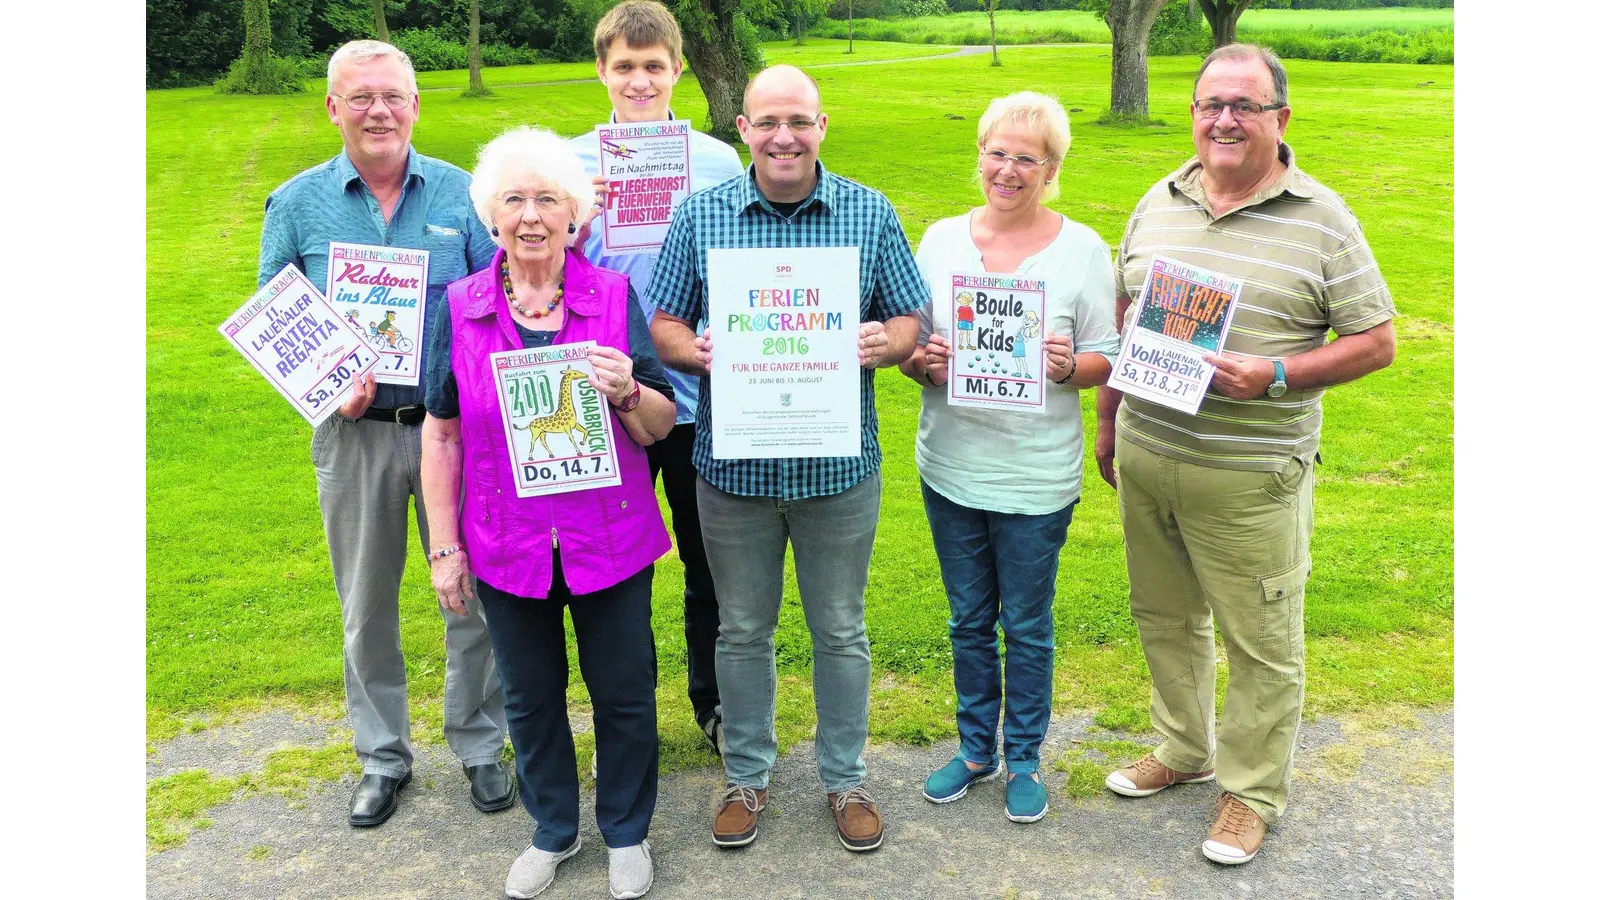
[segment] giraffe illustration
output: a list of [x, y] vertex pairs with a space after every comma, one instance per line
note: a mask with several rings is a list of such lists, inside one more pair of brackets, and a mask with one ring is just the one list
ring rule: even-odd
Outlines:
[[530, 449], [527, 461], [534, 462], [534, 443], [542, 446], [550, 458], [554, 456], [547, 443], [547, 434], [554, 433], [562, 435], [572, 442], [575, 452], [582, 453], [582, 448], [572, 437], [572, 431], [581, 432], [585, 442], [589, 441], [589, 432], [577, 420], [572, 399], [571, 386], [573, 382], [586, 377], [584, 373], [569, 367], [563, 370], [558, 392], [558, 405], [556, 411], [549, 415], [532, 419], [525, 425], [512, 424], [512, 428], [530, 432]]

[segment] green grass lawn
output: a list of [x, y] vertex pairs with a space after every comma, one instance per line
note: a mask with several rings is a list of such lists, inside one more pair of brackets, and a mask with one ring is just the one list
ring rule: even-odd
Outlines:
[[[1247, 40], [1252, 32], [1310, 31], [1323, 36], [1356, 35], [1382, 30], [1404, 33], [1433, 28], [1453, 28], [1453, 9], [1390, 8], [1382, 9], [1336, 10], [1247, 9], [1237, 22], [1241, 40]], [[915, 43], [986, 44], [990, 39], [990, 23], [986, 12], [967, 12], [887, 20], [860, 18], [853, 25], [858, 38]], [[1089, 42], [1110, 43], [1112, 35], [1102, 19], [1092, 12], [1077, 10], [1028, 11], [1002, 10], [995, 15], [995, 29], [1000, 43]], [[816, 26], [816, 34], [838, 37], [846, 34], [847, 22], [827, 19]]]
[[[340, 714], [340, 623], [309, 458], [309, 429], [216, 333], [215, 325], [253, 291], [263, 200], [284, 179], [337, 153], [339, 140], [317, 96], [234, 97], [187, 89], [147, 93], [147, 726], [150, 740], [267, 703]], [[1310, 713], [1441, 704], [1453, 698], [1453, 67], [1288, 61], [1296, 111], [1287, 136], [1308, 172], [1339, 192], [1358, 215], [1399, 305], [1400, 358], [1385, 372], [1330, 392], [1326, 405], [1312, 579], [1306, 600]], [[831, 169], [883, 190], [896, 205], [914, 245], [931, 221], [962, 212], [981, 199], [971, 183], [976, 122], [990, 98], [1021, 89], [1051, 89], [1076, 113], [1058, 208], [1117, 244], [1130, 209], [1147, 187], [1192, 154], [1185, 113], [1194, 61], [1151, 59], [1151, 112], [1172, 125], [1133, 129], [1096, 126], [1110, 94], [1104, 47], [1014, 48], [1000, 69], [977, 57], [815, 70], [831, 120], [823, 157]], [[883, 510], [869, 586], [867, 615], [876, 676], [873, 737], [923, 742], [952, 734], [946, 604], [919, 497], [913, 455], [918, 389], [891, 369], [877, 375], [885, 461]], [[1063, 555], [1057, 593], [1057, 709], [1091, 710], [1107, 728], [1146, 730], [1147, 677], [1126, 601], [1126, 579], [1114, 493], [1090, 474]], [[575, 135], [607, 115], [605, 92], [592, 83], [501, 88], [487, 100], [430, 93], [413, 137], [419, 150], [470, 167], [480, 144], [507, 127], [532, 121]], [[710, 763], [683, 699], [682, 574], [670, 555], [656, 570], [655, 593], [664, 766]], [[419, 552], [409, 563], [401, 596], [404, 642], [421, 740], [436, 739], [444, 664], [441, 621]], [[810, 735], [809, 644], [791, 582], [777, 640], [781, 676], [780, 729], [785, 744]], [[675, 109], [698, 123], [706, 120], [705, 103], [691, 75], [680, 82]], [[834, 56], [821, 41], [797, 50]], [[1092, 392], [1085, 397], [1092, 446]]]
[[[823, 38], [810, 38], [802, 45], [787, 40], [766, 43], [761, 46], [767, 65], [788, 64], [799, 66], [912, 58], [955, 51], [955, 46], [930, 45], [856, 40], [853, 54], [846, 55], [848, 41]], [[577, 80], [592, 80], [596, 78], [595, 67], [591, 62], [553, 63], [486, 68], [482, 70], [485, 85], [491, 89], [509, 85], [520, 85]], [[465, 89], [467, 82], [466, 70], [418, 72], [418, 85], [421, 90]], [[318, 83], [308, 87], [314, 93], [321, 89]]]

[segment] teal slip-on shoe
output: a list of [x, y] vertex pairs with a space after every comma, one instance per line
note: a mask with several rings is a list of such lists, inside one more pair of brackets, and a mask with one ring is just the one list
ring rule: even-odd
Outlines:
[[991, 764], [976, 770], [970, 769], [963, 757], [957, 756], [942, 768], [930, 774], [926, 779], [923, 792], [926, 799], [935, 803], [946, 803], [961, 799], [966, 793], [971, 784], [990, 780], [996, 777], [999, 771], [997, 766]]
[[1006, 817], [1012, 822], [1025, 823], [1035, 822], [1044, 817], [1048, 811], [1047, 793], [1037, 772], [1010, 774], [1006, 783], [1005, 800]]

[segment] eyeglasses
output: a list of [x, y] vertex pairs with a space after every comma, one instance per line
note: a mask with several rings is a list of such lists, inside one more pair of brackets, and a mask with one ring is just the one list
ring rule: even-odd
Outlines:
[[1263, 105], [1247, 100], [1228, 102], [1209, 99], [1195, 101], [1195, 107], [1202, 119], [1210, 120], [1219, 118], [1224, 109], [1231, 109], [1235, 119], [1244, 120], [1252, 120], [1258, 117], [1264, 112], [1284, 108], [1287, 104], [1277, 103]]
[[555, 211], [563, 205], [563, 199], [551, 194], [541, 194], [531, 198], [516, 194], [510, 194], [500, 200], [502, 208], [521, 214], [526, 205], [531, 201], [536, 211], [542, 216]]
[[988, 150], [980, 153], [980, 158], [998, 166], [1003, 166], [1008, 160], [1014, 163], [1017, 169], [1021, 171], [1031, 171], [1040, 166], [1050, 162], [1050, 156], [1040, 159], [1025, 155], [1010, 155], [998, 150]]
[[373, 93], [365, 92], [355, 93], [347, 96], [334, 93], [333, 96], [343, 99], [352, 110], [365, 111], [371, 108], [375, 101], [381, 100], [387, 108], [393, 111], [409, 105], [412, 97], [410, 93], [394, 91]]
[[818, 124], [818, 120], [812, 119], [795, 118], [787, 121], [771, 120], [763, 120], [751, 122], [751, 127], [757, 131], [766, 134], [774, 133], [782, 126], [787, 125], [791, 133], [796, 134], [806, 133]]

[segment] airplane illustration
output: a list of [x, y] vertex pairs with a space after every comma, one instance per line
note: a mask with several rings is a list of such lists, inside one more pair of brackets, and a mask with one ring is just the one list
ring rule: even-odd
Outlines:
[[621, 159], [629, 159], [633, 157], [637, 151], [615, 142], [602, 140], [602, 144], [607, 153]]

